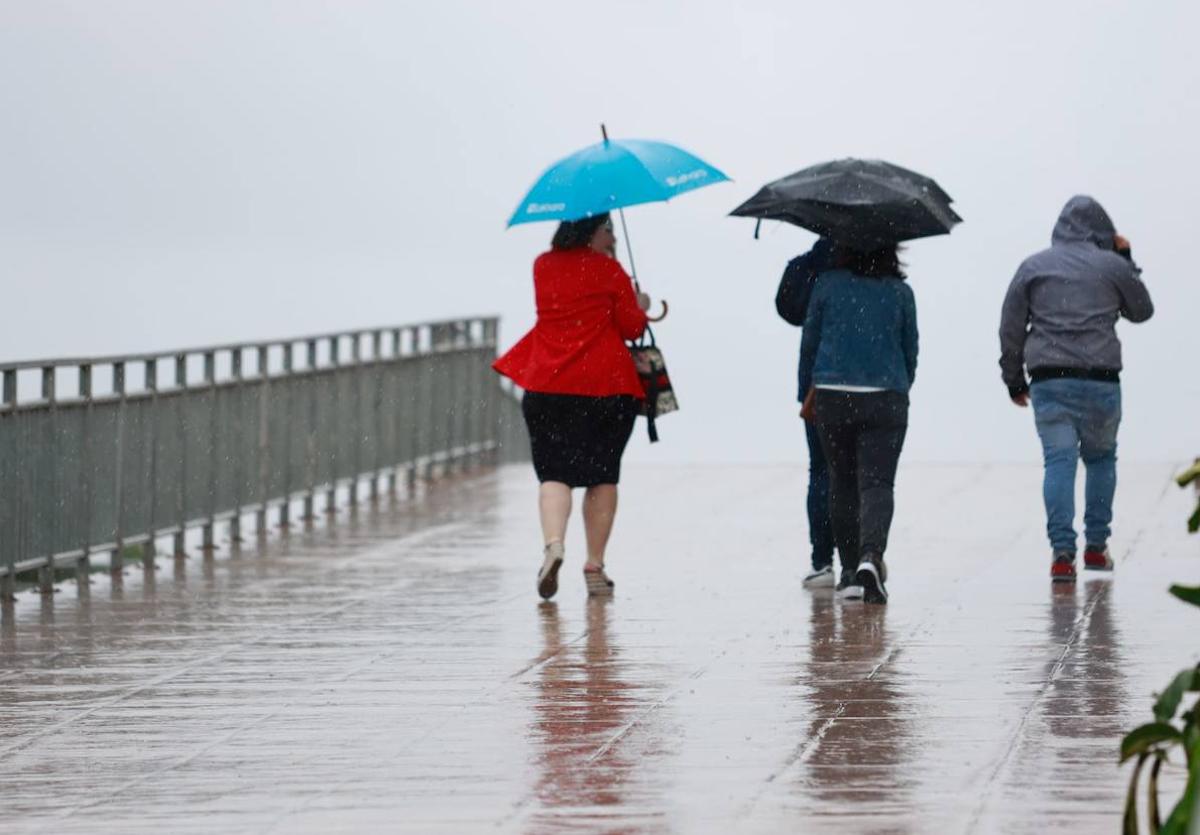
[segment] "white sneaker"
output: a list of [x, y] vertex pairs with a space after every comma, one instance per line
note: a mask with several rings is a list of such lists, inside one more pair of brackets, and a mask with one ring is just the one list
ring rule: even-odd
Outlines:
[[836, 582], [832, 567], [828, 565], [812, 571], [803, 578], [802, 585], [807, 588], [831, 588], [835, 586]]
[[864, 598], [864, 589], [862, 585], [858, 583], [856, 578], [844, 578], [838, 583], [836, 593], [839, 598], [845, 600], [859, 600]]
[[863, 590], [863, 598], [866, 603], [887, 604], [888, 595], [884, 581], [886, 574], [882, 557], [875, 556], [865, 558], [861, 561], [854, 581], [859, 583]]

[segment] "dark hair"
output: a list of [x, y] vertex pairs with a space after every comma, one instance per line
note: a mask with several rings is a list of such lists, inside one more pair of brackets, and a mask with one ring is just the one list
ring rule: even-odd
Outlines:
[[878, 245], [873, 248], [859, 248], [835, 243], [831, 256], [834, 268], [844, 269], [860, 276], [875, 278], [896, 278], [902, 280], [906, 278], [899, 256], [899, 246], [895, 244]]
[[552, 238], [551, 247], [555, 250], [566, 250], [587, 246], [598, 229], [610, 220], [608, 212], [578, 220], [561, 222]]

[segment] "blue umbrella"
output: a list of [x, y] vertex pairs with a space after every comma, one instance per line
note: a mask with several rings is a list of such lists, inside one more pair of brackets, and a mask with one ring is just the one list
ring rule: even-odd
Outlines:
[[[602, 123], [602, 142], [585, 148], [560, 160], [547, 169], [525, 196], [508, 222], [508, 226], [550, 220], [576, 220], [618, 210], [634, 283], [640, 289], [622, 207], [668, 200], [677, 195], [730, 179], [724, 173], [688, 152], [668, 143], [649, 140], [610, 140]], [[662, 301], [663, 313], [651, 321], [659, 321], [666, 315], [667, 303]]]
[[608, 140], [606, 133], [604, 141], [585, 148], [555, 163], [543, 174], [526, 195], [508, 222], [509, 226], [525, 223], [552, 220], [576, 220], [638, 204], [668, 200], [677, 195], [705, 186], [728, 180], [725, 174], [697, 157], [671, 144], [648, 140]]

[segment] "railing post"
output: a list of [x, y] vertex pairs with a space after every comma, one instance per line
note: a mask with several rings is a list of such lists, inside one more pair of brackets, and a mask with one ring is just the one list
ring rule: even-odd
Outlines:
[[468, 415], [466, 406], [456, 406], [467, 402], [464, 377], [465, 361], [468, 356], [466, 350], [466, 323], [461, 321], [452, 324], [452, 352], [450, 356], [449, 395], [447, 402], [450, 412], [450, 436], [447, 443], [456, 473], [465, 470], [465, 428]]
[[415, 380], [412, 412], [410, 416], [415, 443], [414, 464], [416, 471], [413, 483], [430, 480], [432, 467], [431, 463], [435, 440], [430, 418], [434, 410], [432, 405], [434, 388], [429, 363], [429, 351], [424, 347], [427, 334], [429, 346], [433, 344], [432, 325], [413, 329], [415, 368]]
[[[387, 423], [394, 428], [391, 434], [394, 440], [390, 452], [388, 480], [388, 492], [390, 496], [395, 497], [397, 491], [398, 475], [398, 468], [401, 461], [401, 440], [396, 421], [392, 420]], [[398, 410], [399, 404], [403, 396], [403, 391], [401, 387], [399, 377], [401, 365], [401, 331], [398, 327], [391, 330], [392, 338], [392, 354], [393, 374], [396, 380], [395, 388], [396, 396], [391, 405], [394, 410]]]
[[[14, 502], [10, 507], [13, 514], [10, 520], [11, 524], [6, 536], [0, 538], [0, 558], [4, 563], [7, 572], [0, 578], [0, 602], [5, 608], [5, 616], [9, 615], [7, 605], [15, 599], [16, 584], [15, 579], [15, 567], [20, 540], [20, 528], [22, 524], [19, 502]], [[0, 380], [0, 410], [15, 412], [17, 400], [17, 371], [13, 369], [5, 369]], [[16, 423], [12, 425], [15, 431]]]
[[[0, 558], [5, 563], [6, 573], [0, 579], [0, 602], [3, 606], [5, 618], [9, 615], [8, 604], [15, 599], [15, 566], [21, 545], [21, 529], [23, 525], [21, 506], [19, 501], [10, 503], [9, 509], [12, 515], [6, 519], [8, 523], [4, 536], [0, 538]], [[15, 411], [17, 403], [17, 371], [13, 369], [4, 369], [0, 386], [0, 409]], [[11, 449], [17, 460], [13, 465], [14, 480], [20, 477], [20, 449]], [[13, 431], [17, 431], [18, 425], [14, 416], [12, 425]]]
[[349, 502], [352, 507], [357, 506], [359, 480], [362, 472], [361, 455], [362, 427], [363, 422], [361, 341], [361, 335], [355, 332], [352, 336], [352, 362], [354, 367], [350, 375], [354, 391], [353, 400], [353, 414], [351, 422], [351, 430], [353, 439], [351, 464], [352, 476], [349, 488]]
[[[185, 394], [177, 395], [179, 406], [179, 416], [177, 437], [181, 458], [180, 463], [179, 490], [176, 511], [178, 527], [173, 536], [173, 546], [174, 556], [177, 560], [186, 557], [186, 527], [187, 489], [188, 481], [187, 428]], [[187, 389], [187, 354], [177, 354], [175, 358], [175, 388], [181, 392]]]
[[464, 412], [461, 424], [461, 443], [464, 459], [464, 467], [469, 470], [473, 467], [473, 444], [476, 401], [475, 393], [476, 385], [476, 373], [474, 349], [473, 320], [464, 320], [462, 324], [462, 351], [461, 360], [463, 381], [462, 386], [462, 401], [464, 405]]
[[309, 386], [308, 409], [308, 418], [306, 424], [305, 459], [305, 476], [306, 492], [303, 504], [303, 518], [306, 523], [311, 523], [314, 518], [315, 493], [317, 396], [317, 378], [316, 374], [317, 362], [317, 340], [311, 339], [306, 341], [306, 369], [311, 378]]
[[215, 351], [207, 351], [203, 354], [204, 362], [204, 382], [209, 391], [211, 400], [209, 421], [208, 468], [206, 519], [202, 526], [202, 542], [201, 547], [206, 557], [210, 557], [216, 547], [214, 539], [216, 484], [216, 473], [219, 460], [218, 441], [218, 395], [215, 372]]
[[[406, 496], [410, 498], [414, 495], [416, 480], [416, 470], [419, 447], [419, 424], [413, 419], [416, 412], [416, 395], [420, 390], [420, 377], [415, 373], [420, 367], [413, 358], [417, 344], [417, 328], [409, 327], [397, 331], [397, 355], [404, 360], [401, 367], [405, 369], [401, 376], [394, 420], [396, 428], [398, 460], [404, 463], [404, 479]], [[405, 353], [404, 334], [407, 334], [408, 349]]]
[[423, 419], [424, 409], [427, 404], [427, 367], [421, 351], [423, 327], [413, 327], [410, 331], [410, 354], [412, 367], [411, 392], [405, 416], [408, 420], [411, 451], [409, 458], [411, 472], [407, 480], [410, 486], [410, 495], [415, 488], [419, 479], [425, 474], [423, 470], [426, 460], [426, 451], [431, 443], [426, 423]]
[[83, 517], [81, 521], [81, 543], [82, 554], [76, 563], [76, 582], [80, 590], [85, 590], [90, 584], [90, 550], [93, 515], [94, 471], [90, 435], [93, 405], [92, 365], [83, 363], [78, 369], [78, 396], [84, 402], [81, 420], [81, 447], [79, 484], [83, 494]]
[[381, 331], [376, 330], [372, 334], [372, 343], [373, 383], [371, 390], [373, 446], [374, 450], [370, 490], [370, 498], [373, 504], [379, 499], [379, 483], [382, 476], [382, 465], [383, 443], [382, 420], [383, 366], [381, 358], [383, 341]]
[[256, 514], [256, 535], [261, 539], [268, 535], [268, 512], [270, 459], [269, 438], [270, 398], [269, 347], [261, 344], [258, 348], [257, 358], [260, 390], [257, 440], [258, 454], [257, 492], [259, 501], [259, 508]]
[[145, 361], [144, 366], [145, 387], [151, 399], [150, 415], [149, 458], [149, 473], [148, 486], [150, 494], [149, 528], [146, 542], [143, 548], [143, 570], [152, 574], [155, 569], [158, 498], [157, 471], [157, 437], [159, 421], [159, 406], [157, 376], [157, 357]]
[[479, 340], [477, 335], [478, 327], [482, 325], [476, 319], [467, 323], [468, 351], [466, 355], [467, 375], [469, 390], [468, 398], [469, 406], [466, 428], [466, 439], [470, 464], [473, 469], [481, 463], [481, 438], [482, 388]]
[[488, 433], [487, 428], [487, 394], [492, 385], [491, 355], [487, 349], [487, 319], [479, 319], [479, 340], [475, 344], [475, 349], [479, 354], [479, 375], [476, 379], [475, 402], [475, 448], [478, 452], [480, 463], [486, 463], [490, 453], [487, 444]]
[[437, 364], [444, 342], [445, 324], [430, 325], [429, 353], [425, 363], [425, 378], [429, 380], [429, 395], [424, 417], [428, 430], [429, 442], [428, 455], [426, 459], [424, 477], [426, 481], [432, 480], [434, 472], [434, 464], [439, 456], [442, 434], [440, 427], [442, 416], [440, 412], [442, 404], [439, 394], [441, 379]]
[[[241, 525], [241, 512], [243, 500], [242, 484], [243, 474], [242, 435], [243, 431], [241, 414], [236, 414], [233, 421], [234, 441], [232, 445], [234, 452], [232, 459], [233, 472], [232, 477], [234, 506], [228, 527], [228, 533], [231, 544], [235, 545], [242, 542]], [[234, 402], [240, 404], [244, 395], [243, 350], [241, 346], [235, 346], [231, 352], [231, 376], [235, 387], [233, 392]]]
[[[481, 436], [489, 455], [493, 456], [493, 460], [498, 460], [498, 445], [496, 441], [498, 433], [497, 420], [498, 406], [498, 398], [501, 392], [500, 385], [493, 379], [484, 389], [482, 401], [483, 419], [483, 429]], [[494, 348], [497, 334], [496, 319], [491, 318], [483, 320], [482, 339], [482, 348], [492, 348], [491, 354], [494, 355]]]
[[14, 369], [7, 369], [3, 372], [2, 395], [2, 405], [7, 408], [15, 408], [17, 397], [17, 371]]
[[[336, 436], [336, 431], [330, 435], [334, 439], [331, 443], [331, 479], [327, 490], [325, 511], [327, 515], [336, 513], [337, 468], [338, 464]], [[330, 338], [330, 363], [334, 371], [331, 377], [332, 383], [336, 390], [337, 380], [337, 370], [340, 365], [340, 337], [336, 336]], [[337, 410], [333, 409], [332, 413], [336, 418]], [[337, 426], [331, 428], [336, 430]]]
[[114, 494], [117, 504], [117, 516], [114, 543], [110, 564], [110, 572], [115, 575], [120, 574], [124, 568], [123, 542], [125, 509], [124, 448], [126, 381], [126, 368], [124, 362], [113, 362], [112, 367], [113, 393], [118, 399], [116, 425], [116, 450], [114, 468]]
[[291, 341], [283, 345], [283, 387], [287, 400], [283, 411], [285, 424], [284, 433], [284, 453], [282, 465], [283, 496], [279, 509], [278, 525], [282, 529], [290, 528], [290, 504], [292, 492], [291, 463], [292, 428], [291, 399], [293, 364], [293, 347]]
[[[57, 436], [56, 382], [54, 365], [50, 365], [42, 367], [41, 386], [41, 398], [48, 404], [50, 417], [50, 431], [52, 439]], [[47, 561], [38, 571], [39, 588], [42, 594], [52, 594], [54, 590], [54, 576], [53, 547], [45, 556]], [[52, 499], [57, 499], [59, 487], [51, 475], [50, 482], [50, 492]], [[55, 469], [52, 464], [51, 471]]]
[[52, 404], [56, 401], [55, 379], [56, 381], [55, 367], [51, 365], [42, 368], [41, 398], [48, 403]]

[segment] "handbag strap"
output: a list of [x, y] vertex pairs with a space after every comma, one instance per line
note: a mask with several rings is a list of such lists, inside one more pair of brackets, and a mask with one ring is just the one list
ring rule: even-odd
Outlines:
[[[651, 326], [647, 324], [642, 334], [638, 339], [634, 340], [628, 344], [632, 347], [656, 347], [656, 340]], [[650, 340], [647, 342], [647, 335]]]
[[[648, 436], [651, 443], [656, 443], [659, 439], [656, 423], [658, 394], [658, 374], [651, 374], [647, 387], [644, 413], [647, 419]], [[629, 348], [656, 348], [656, 340], [651, 326], [647, 324], [641, 336], [636, 340], [629, 342]]]
[[645, 414], [647, 421], [647, 426], [650, 443], [656, 443], [659, 439], [656, 424], [659, 392], [658, 381], [659, 377], [657, 373], [651, 373], [647, 384]]

